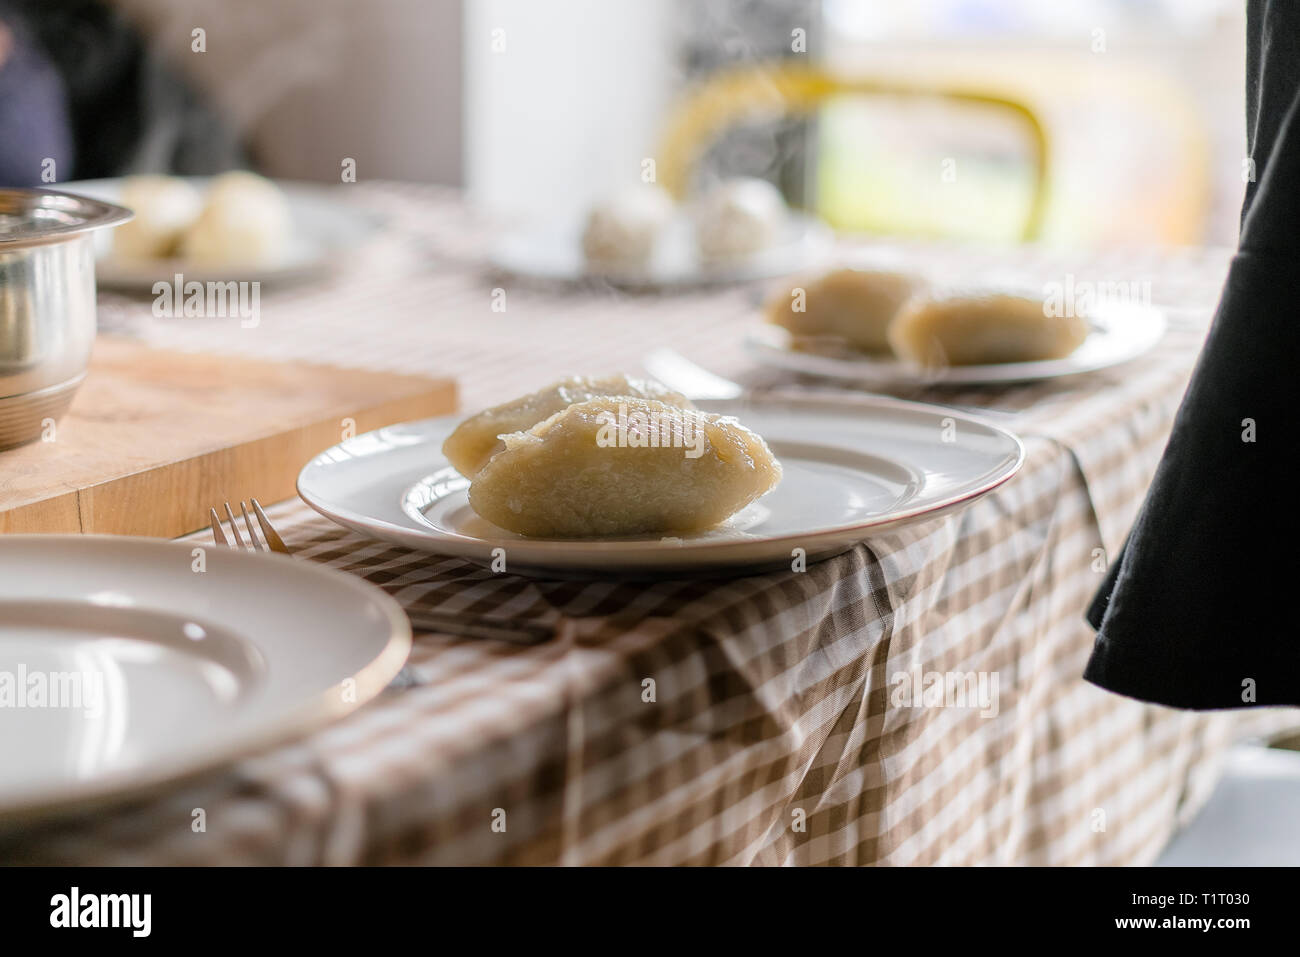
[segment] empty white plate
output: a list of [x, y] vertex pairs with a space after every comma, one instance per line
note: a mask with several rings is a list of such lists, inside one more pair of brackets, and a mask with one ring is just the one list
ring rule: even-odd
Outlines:
[[347, 713], [378, 694], [400, 670], [411, 645], [410, 627], [400, 607], [379, 589], [353, 576], [289, 558], [194, 544], [120, 537], [72, 536], [0, 536], [0, 817], [26, 817], [136, 793], [300, 734]]
[[1167, 319], [1159, 309], [1136, 304], [1118, 303], [1098, 308], [1090, 318], [1091, 331], [1080, 347], [1067, 357], [1041, 361], [925, 368], [887, 357], [875, 357], [841, 347], [828, 346], [824, 351], [794, 350], [787, 330], [767, 322], [755, 323], [746, 334], [746, 346], [760, 363], [803, 374], [873, 385], [911, 386], [937, 384], [968, 385], [1034, 381], [1094, 371], [1132, 360], [1150, 350], [1163, 337]]
[[[172, 283], [179, 272], [187, 283], [234, 280], [271, 283], [315, 277], [327, 271], [334, 258], [356, 247], [377, 233], [382, 223], [381, 217], [339, 199], [333, 188], [321, 185], [276, 181], [288, 204], [293, 232], [285, 258], [275, 264], [227, 266], [194, 264], [182, 259], [163, 259], [151, 261], [126, 261], [115, 258], [112, 251], [112, 231], [104, 231], [97, 239], [96, 279], [100, 286], [131, 291], [149, 292], [157, 281]], [[120, 178], [71, 182], [59, 185], [57, 189], [111, 202], [120, 202], [123, 182]], [[201, 192], [207, 188], [209, 177], [186, 177]]]
[[680, 538], [649, 537], [593, 540], [546, 540], [525, 538], [487, 523], [468, 506], [467, 483], [441, 455], [441, 443], [463, 417], [442, 417], [385, 428], [350, 439], [318, 455], [300, 473], [297, 489], [304, 500], [322, 514], [363, 534], [424, 550], [487, 563], [504, 560], [507, 571], [540, 576], [649, 575], [789, 567], [800, 548], [809, 561], [839, 553], [878, 532], [939, 515], [969, 502], [1009, 479], [1023, 463], [1023, 446], [1012, 433], [950, 409], [875, 397], [843, 400], [785, 397], [778, 399], [697, 402], [705, 410], [730, 414], [764, 437], [784, 467], [781, 485], [716, 529]]
[[581, 247], [582, 224], [573, 223], [534, 227], [512, 234], [500, 242], [489, 255], [493, 268], [528, 279], [571, 282], [594, 281], [625, 288], [671, 288], [748, 281], [779, 276], [815, 267], [822, 262], [833, 246], [833, 234], [822, 221], [802, 214], [791, 213], [773, 245], [749, 257], [726, 263], [710, 263], [701, 259], [696, 248], [690, 223], [683, 217], [674, 222], [662, 238], [650, 262], [643, 268], [601, 268], [587, 262]]

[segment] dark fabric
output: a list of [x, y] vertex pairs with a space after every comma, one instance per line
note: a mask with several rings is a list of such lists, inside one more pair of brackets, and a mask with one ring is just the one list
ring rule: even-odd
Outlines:
[[1300, 86], [1300, 3], [1255, 0], [1248, 6], [1247, 131], [1257, 180], [1247, 188], [1241, 239], [1214, 320], [1151, 487], [1129, 537], [1087, 613], [1099, 636], [1083, 677], [1101, 687], [1150, 702], [1195, 709], [1235, 708], [1255, 705], [1300, 704], [1300, 596], [1292, 591], [1300, 563], [1300, 520], [1288, 467], [1300, 463], [1300, 413], [1294, 401], [1300, 390]]
[[1248, 156], [1253, 160], [1256, 172], [1254, 179], [1247, 181], [1242, 213], [1243, 226], [1260, 180], [1260, 175], [1278, 138], [1279, 128], [1300, 85], [1300, 12], [1294, 10], [1295, 2], [1278, 3], [1274, 0], [1250, 0], [1247, 5], [1246, 120]]
[[52, 161], [54, 175], [73, 168], [73, 137], [64, 86], [59, 72], [20, 20], [13, 16], [6, 16], [6, 5], [0, 1], [0, 28], [6, 32], [0, 43], [7, 52], [0, 61], [0, 186], [40, 186], [47, 159]]
[[[142, 172], [205, 174], [246, 165], [246, 158], [235, 136], [120, 13], [95, 0], [0, 0], [0, 17], [30, 37], [41, 58], [56, 70], [65, 94], [65, 110], [72, 137], [71, 162], [58, 164], [58, 180], [95, 178]], [[0, 125], [0, 165], [9, 150], [22, 157], [32, 150], [21, 138], [26, 127]], [[24, 117], [36, 114], [45, 107], [31, 90], [21, 87], [10, 91], [11, 108]]]

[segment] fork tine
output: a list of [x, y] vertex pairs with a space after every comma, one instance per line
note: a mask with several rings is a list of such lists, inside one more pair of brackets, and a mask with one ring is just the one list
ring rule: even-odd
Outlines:
[[262, 542], [255, 533], [253, 527], [246, 504], [241, 500], [240, 506], [245, 528], [246, 528], [250, 541], [255, 550], [264, 551], [268, 550], [267, 546]]
[[270, 550], [285, 554], [291, 554], [281, 537], [273, 527], [257, 499], [253, 498], [250, 501], [257, 519]]
[[214, 540], [214, 544], [230, 547], [234, 547], [227, 538], [222, 528], [220, 519], [215, 508], [209, 508], [210, 519]]
[[245, 548], [243, 540], [239, 533], [235, 518], [229, 502], [225, 502], [224, 507], [234, 541], [234, 546], [241, 549]]

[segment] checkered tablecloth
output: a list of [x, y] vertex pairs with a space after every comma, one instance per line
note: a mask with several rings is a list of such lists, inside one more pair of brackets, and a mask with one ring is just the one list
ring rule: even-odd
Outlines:
[[[293, 501], [270, 513], [299, 560], [322, 562], [368, 578], [406, 606], [533, 620], [555, 627], [555, 640], [535, 646], [418, 634], [408, 681], [331, 728], [114, 811], [0, 834], [0, 860], [36, 862], [177, 863], [1128, 864], [1148, 862], [1205, 798], [1233, 738], [1294, 724], [1291, 712], [1201, 715], [1141, 705], [1089, 686], [1079, 679], [1093, 641], [1082, 611], [1127, 531], [1162, 448], [1226, 268], [1227, 252], [1110, 250], [1106, 254], [907, 243], [887, 250], [903, 264], [958, 280], [999, 275], [1038, 285], [1051, 281], [1139, 282], [1171, 313], [1172, 330], [1154, 355], [1119, 369], [1056, 382], [979, 390], [928, 390], [907, 396], [996, 408], [1027, 443], [1022, 474], [959, 514], [879, 537], [806, 570], [724, 580], [550, 582], [525, 579], [356, 537]], [[457, 376], [467, 409], [502, 400], [567, 373], [635, 369], [647, 349], [669, 345], [724, 375], [763, 385], [777, 380], [753, 367], [739, 343], [757, 294], [742, 288], [654, 296], [539, 286], [490, 275], [481, 264], [492, 226], [444, 190], [380, 184], [340, 188], [341, 197], [384, 212], [389, 227], [326, 283], [263, 293], [261, 325], [243, 330], [236, 320], [153, 319], [147, 302], [104, 296], [103, 326], [161, 345]], [[995, 708], [902, 696], [938, 675], [996, 679]]]

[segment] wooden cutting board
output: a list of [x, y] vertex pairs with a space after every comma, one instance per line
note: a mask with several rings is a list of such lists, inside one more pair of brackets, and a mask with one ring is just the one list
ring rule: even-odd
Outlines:
[[96, 344], [89, 372], [67, 415], [55, 427], [49, 439], [0, 453], [0, 532], [76, 532], [175, 537], [208, 525], [208, 507], [257, 497], [264, 505], [294, 496], [297, 473], [311, 457], [348, 436], [402, 421], [449, 413], [456, 408], [455, 384], [450, 379], [350, 370], [304, 363], [282, 363], [154, 350], [126, 340], [101, 337]]

